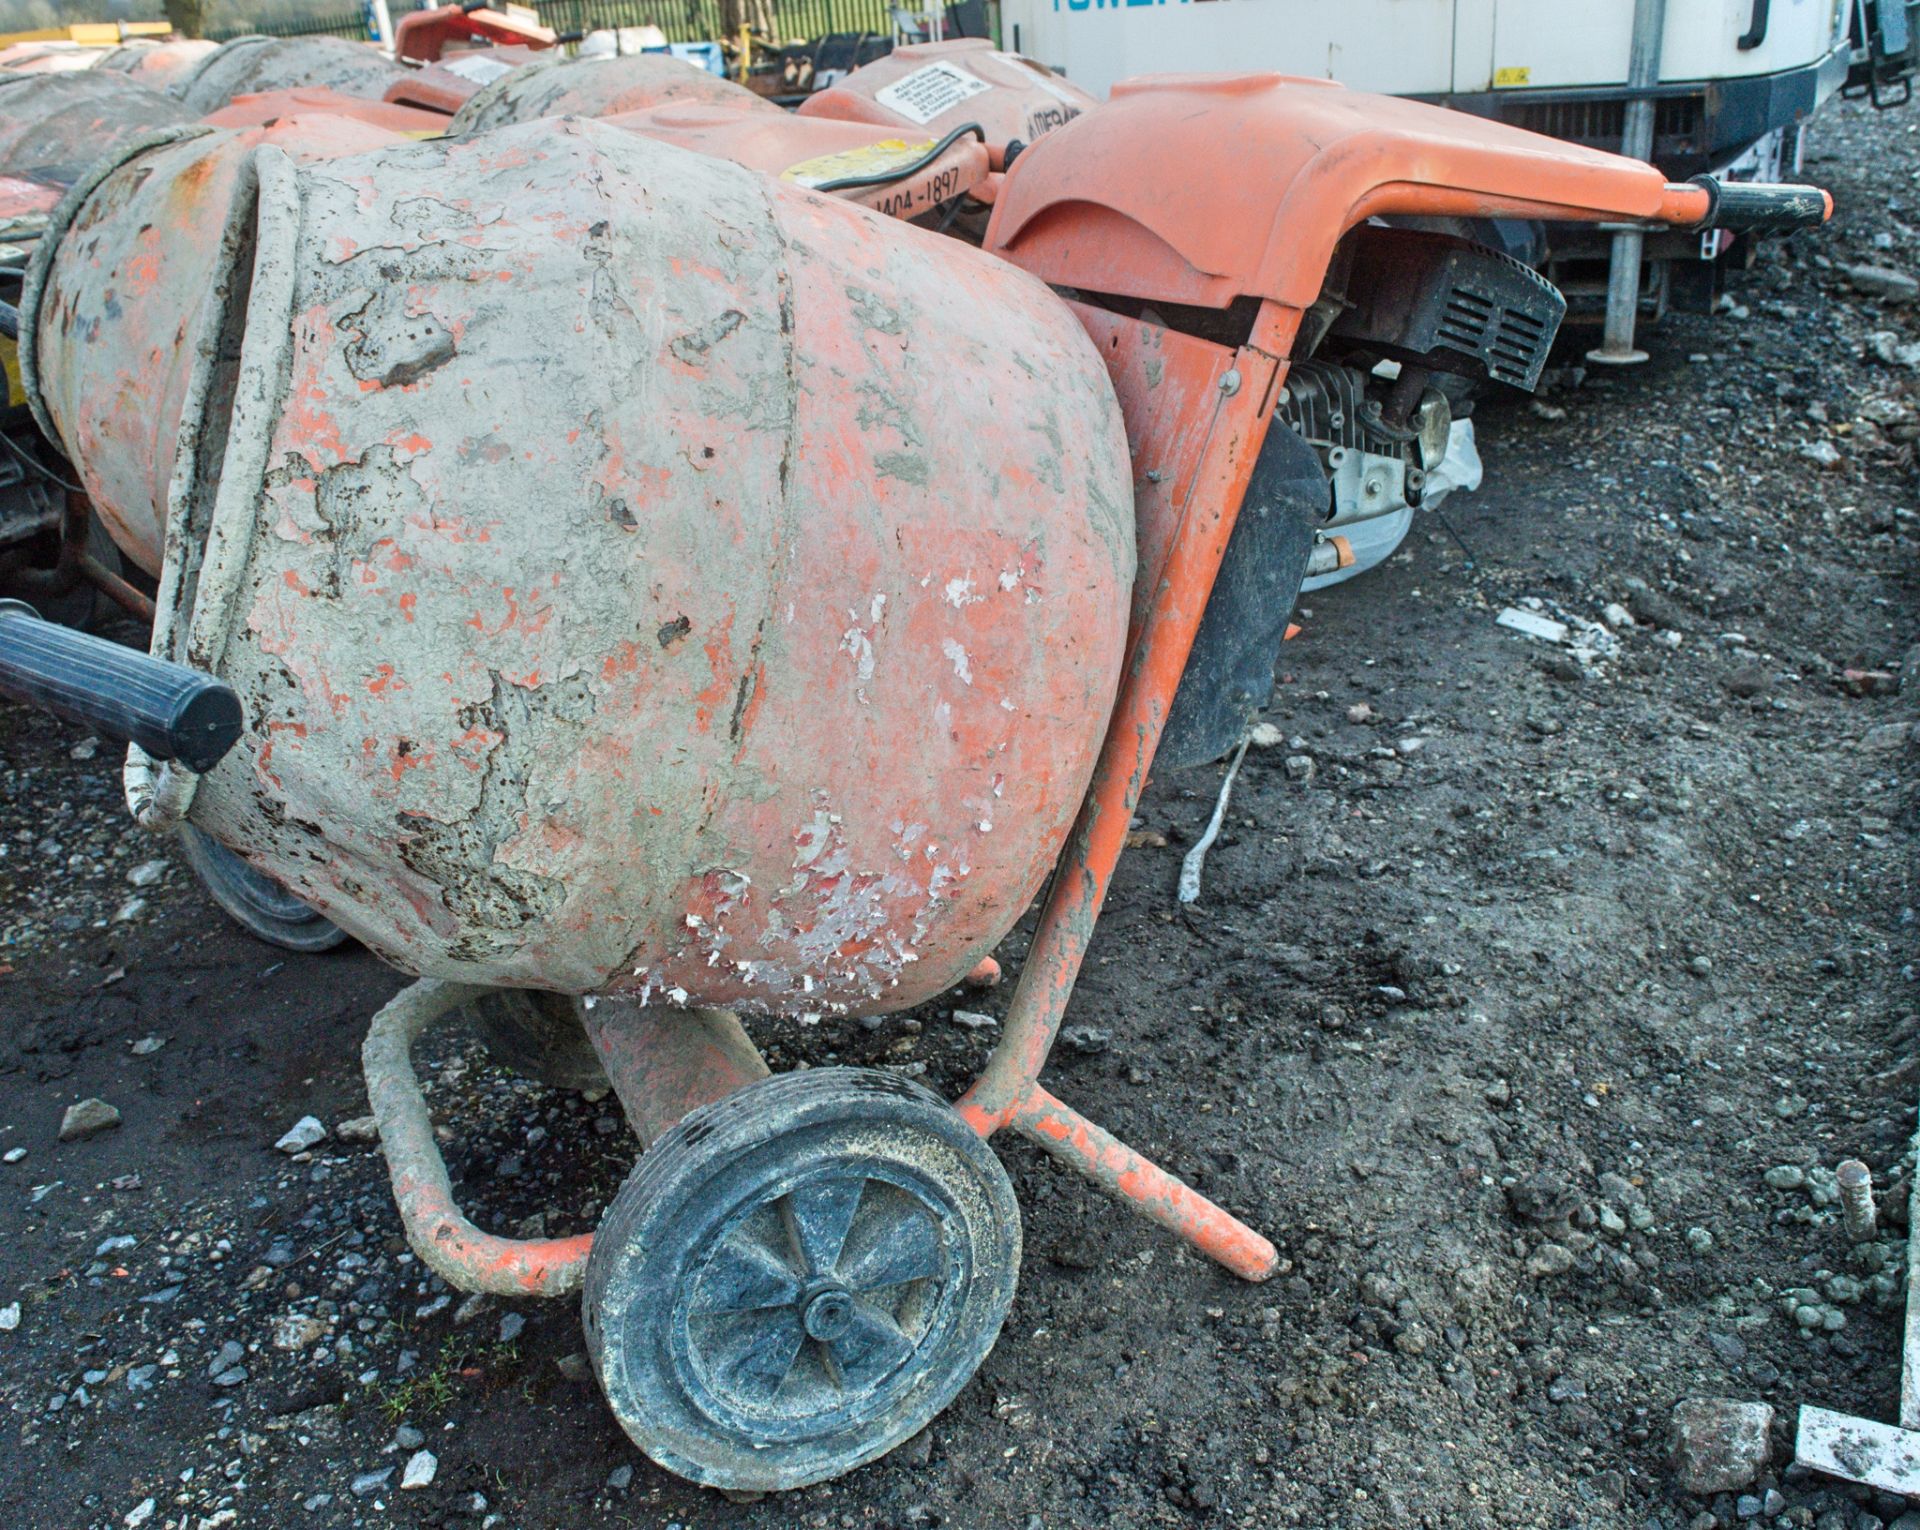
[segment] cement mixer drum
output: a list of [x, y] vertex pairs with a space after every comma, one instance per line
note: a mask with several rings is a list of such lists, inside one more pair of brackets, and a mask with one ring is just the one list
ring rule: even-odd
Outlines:
[[714, 160], [585, 120], [543, 120], [465, 141], [431, 141], [307, 165], [261, 150], [258, 221], [238, 359], [223, 346], [184, 431], [202, 457], [177, 537], [207, 549], [186, 657], [234, 684], [249, 711], [250, 737], [198, 786], [191, 819], [401, 967], [428, 976], [778, 1012], [904, 1008], [946, 988], [993, 948], [1039, 889], [1079, 805], [1117, 684], [1135, 556], [1128, 453], [1109, 378], [1084, 332], [1044, 285], [974, 250]]

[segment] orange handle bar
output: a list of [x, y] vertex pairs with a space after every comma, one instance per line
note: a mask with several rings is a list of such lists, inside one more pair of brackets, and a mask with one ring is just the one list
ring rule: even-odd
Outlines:
[[1832, 216], [1831, 194], [1814, 187], [1790, 184], [1727, 182], [1702, 174], [1683, 184], [1668, 184], [1658, 215], [1659, 221], [1673, 225], [1704, 228], [1723, 228], [1739, 232], [1779, 233], [1798, 228], [1818, 226]]

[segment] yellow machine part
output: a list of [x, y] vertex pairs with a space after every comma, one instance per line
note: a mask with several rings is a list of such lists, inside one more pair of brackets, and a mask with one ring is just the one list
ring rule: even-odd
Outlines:
[[123, 22], [76, 23], [69, 26], [0, 33], [0, 47], [27, 42], [71, 42], [79, 45], [105, 48], [117, 46], [123, 42], [140, 37], [162, 37], [170, 34], [172, 29], [167, 21], [151, 22]]

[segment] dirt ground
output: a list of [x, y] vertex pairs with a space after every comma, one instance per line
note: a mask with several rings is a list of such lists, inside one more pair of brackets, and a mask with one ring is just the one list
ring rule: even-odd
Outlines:
[[[1813, 129], [1807, 175], [1836, 189], [1839, 217], [1732, 277], [1733, 312], [1666, 322], [1650, 366], [1479, 411], [1488, 480], [1371, 577], [1313, 597], [1268, 714], [1282, 741], [1251, 751], [1197, 907], [1175, 906], [1178, 859], [1213, 807], [1217, 767], [1155, 781], [1127, 858], [1078, 991], [1051, 1087], [1275, 1237], [1285, 1261], [1269, 1285], [1239, 1284], [1015, 1141], [998, 1142], [1025, 1210], [1026, 1264], [1005, 1335], [979, 1375], [919, 1439], [843, 1481], [743, 1504], [669, 1478], [628, 1446], [584, 1371], [573, 1303], [464, 1306], [407, 1257], [377, 1147], [331, 1140], [295, 1161], [273, 1143], [306, 1113], [331, 1126], [366, 1111], [356, 1055], [367, 1017], [399, 983], [361, 951], [285, 957], [228, 926], [175, 854], [125, 824], [114, 752], [12, 709], [0, 714], [0, 1152], [0, 1285], [0, 1405], [0, 1524], [27, 1530], [90, 1526], [919, 1527], [1678, 1527], [1734, 1524], [1744, 1511], [1819, 1530], [1874, 1530], [1904, 1506], [1789, 1471], [1791, 1417], [1803, 1401], [1891, 1420], [1896, 1414], [1903, 1232], [1856, 1250], [1840, 1230], [1827, 1170], [1854, 1155], [1903, 1187], [1917, 1091], [1913, 841], [1920, 672], [1913, 444], [1917, 312], [1856, 291], [1843, 266], [1920, 270], [1918, 113], [1834, 105]], [[431, 1096], [459, 1190], [489, 1226], [588, 1229], [631, 1162], [613, 1106], [515, 1080], [458, 1037], [434, 1051]], [[905, 1067], [949, 1095], [965, 1087], [993, 1035], [952, 1021], [952, 999], [884, 1022], [755, 1027], [776, 1067], [833, 1061]], [[1695, 1394], [1773, 1403], [1775, 1464], [1748, 1504], [1679, 1493], [1665, 1451], [1671, 1405]], [[1532, 599], [1546, 615], [1613, 624], [1584, 658], [1495, 624], [1500, 610]], [[62, 1109], [89, 1095], [114, 1103], [124, 1124], [84, 1143], [56, 1142]], [[396, 1490], [421, 1437], [439, 1461], [430, 1487]], [[1001, 1012], [1007, 987], [963, 1005]], [[1024, 928], [1000, 954], [1017, 971]]]

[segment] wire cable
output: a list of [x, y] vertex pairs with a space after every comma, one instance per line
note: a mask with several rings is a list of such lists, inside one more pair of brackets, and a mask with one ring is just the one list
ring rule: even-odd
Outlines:
[[84, 489], [79, 485], [67, 481], [35, 458], [4, 433], [0, 431], [0, 444], [31, 473], [69, 492], [84, 493]]
[[965, 135], [972, 134], [984, 145], [987, 141], [984, 129], [979, 123], [965, 123], [950, 131], [917, 160], [905, 167], [864, 175], [848, 176], [820, 183], [809, 188], [817, 192], [828, 193], [842, 190], [887, 185], [909, 178], [936, 162], [953, 144]]

